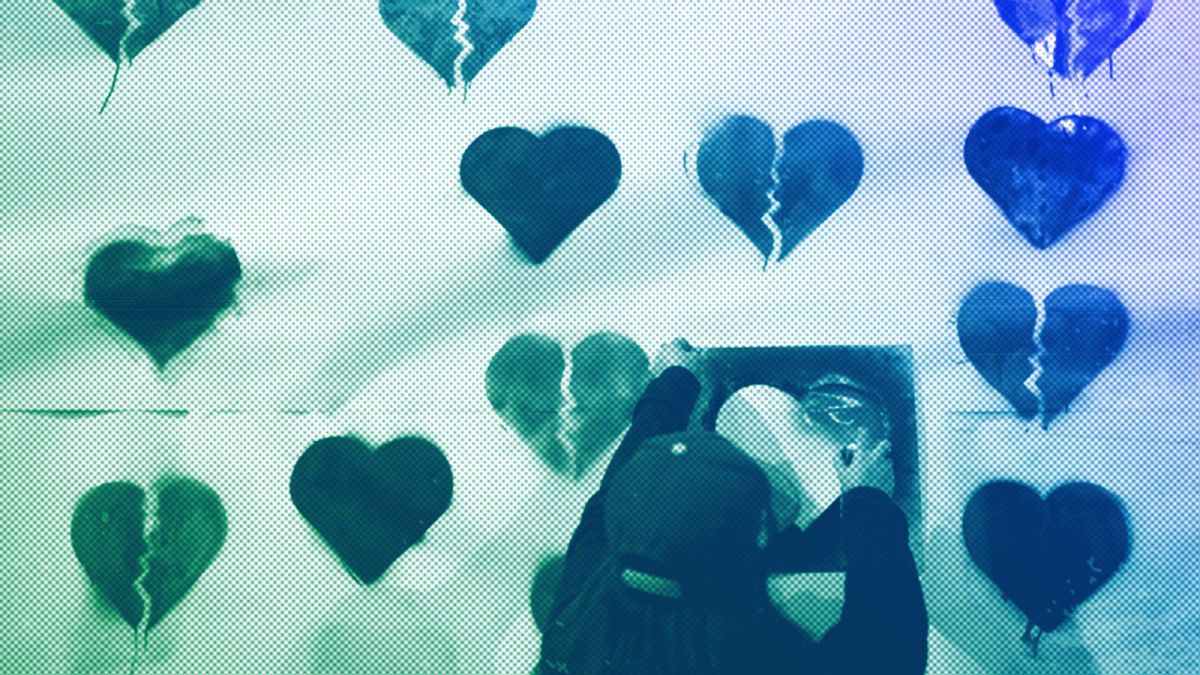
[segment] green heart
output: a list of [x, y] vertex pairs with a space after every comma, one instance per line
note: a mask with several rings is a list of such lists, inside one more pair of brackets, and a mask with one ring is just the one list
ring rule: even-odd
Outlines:
[[[223, 543], [227, 532], [226, 513], [218, 495], [205, 483], [185, 478], [171, 478], [158, 481], [152, 488], [157, 493], [156, 526], [145, 534], [146, 494], [140, 486], [129, 482], [110, 482], [91, 489], [77, 503], [71, 525], [72, 547], [87, 576], [113, 604], [125, 621], [136, 629], [146, 617], [146, 629], [152, 628], [183, 598], [215, 558]], [[147, 617], [139, 587], [151, 601]]]

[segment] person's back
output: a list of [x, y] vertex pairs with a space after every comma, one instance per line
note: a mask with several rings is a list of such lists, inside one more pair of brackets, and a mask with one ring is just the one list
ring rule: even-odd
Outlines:
[[[588, 503], [569, 548], [562, 580], [544, 637], [538, 671], [543, 675], [727, 675], [746, 673], [870, 673], [908, 675], [925, 671], [927, 620], [921, 590], [907, 542], [907, 524], [901, 511], [878, 488], [851, 488], [806, 531], [791, 527], [767, 542], [771, 488], [764, 473], [745, 453], [714, 433], [683, 433], [701, 388], [696, 378], [684, 368], [668, 368], [649, 386], [634, 411], [632, 426], [614, 455], [598, 491]], [[841, 621], [818, 643], [774, 611], [766, 595], [766, 573], [783, 571], [814, 543], [832, 547], [846, 565], [846, 600]]]

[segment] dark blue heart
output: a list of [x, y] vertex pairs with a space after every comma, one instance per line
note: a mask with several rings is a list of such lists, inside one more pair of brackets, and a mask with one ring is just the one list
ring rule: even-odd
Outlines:
[[973, 493], [965, 508], [962, 523], [964, 542], [971, 560], [1027, 618], [1030, 625], [1049, 632], [1060, 626], [1070, 614], [1108, 581], [1128, 559], [1131, 546], [1128, 518], [1119, 500], [1109, 492], [1091, 483], [1077, 482], [1060, 485], [1043, 500], [1030, 486], [1010, 481], [997, 481], [984, 484]]
[[1111, 58], [1115, 50], [1143, 24], [1149, 15], [1153, 0], [994, 0], [1002, 20], [1025, 42], [1032, 47], [1036, 56], [1060, 76], [1070, 78], [1087, 77], [1101, 64]]
[[241, 267], [234, 249], [227, 243], [208, 235], [187, 235], [172, 247], [152, 246], [139, 241], [123, 240], [107, 245], [92, 256], [85, 275], [84, 298], [89, 305], [138, 342], [160, 368], [181, 351], [189, 346], [213, 325], [219, 315], [234, 303], [236, 283], [241, 279]]
[[621, 177], [621, 159], [616, 147], [604, 134], [585, 127], [568, 126], [555, 129], [540, 137], [520, 128], [504, 127], [488, 130], [469, 145], [460, 160], [460, 177], [463, 188], [506, 229], [517, 246], [535, 263], [542, 263], [566, 237], [615, 192]]
[[[110, 482], [91, 489], [81, 497], [75, 508], [71, 526], [71, 546], [86, 574], [131, 626], [138, 627], [145, 617], [147, 629], [152, 628], [183, 598], [214, 559], [224, 543], [227, 531], [226, 513], [218, 495], [207, 485], [191, 479], [166, 478], [152, 486], [157, 495], [156, 526], [146, 535], [146, 494], [140, 486], [127, 482]], [[142, 597], [137, 588], [139, 577], [141, 586], [150, 600], [150, 611], [146, 617]]]
[[1041, 334], [1041, 342], [1044, 352], [1041, 358], [1042, 371], [1036, 383], [1043, 396], [1043, 427], [1047, 426], [1068, 407], [1090, 382], [1118, 356], [1126, 340], [1130, 326], [1129, 316], [1123, 304], [1112, 291], [1088, 285], [1072, 285], [1059, 288], [1048, 295], [1044, 303], [1045, 319]]
[[[861, 147], [851, 132], [839, 124], [821, 119], [796, 125], [784, 134], [782, 152], [777, 156], [774, 133], [768, 125], [752, 117], [734, 115], [713, 129], [702, 140], [697, 154], [696, 169], [701, 186], [726, 217], [735, 223], [765, 257], [771, 256], [774, 245], [774, 234], [764, 221], [768, 213], [780, 235], [779, 261], [783, 260], [854, 193], [861, 181], [864, 165]], [[778, 206], [771, 212], [773, 198]]]
[[1035, 247], [1044, 249], [1054, 244], [1071, 229], [1094, 214], [1118, 188], [1123, 180], [1126, 162], [1126, 147], [1119, 135], [1101, 120], [1083, 116], [1066, 116], [1045, 124], [1038, 116], [1016, 108], [1000, 107], [985, 113], [971, 128], [964, 145], [964, 160], [969, 174], [1000, 208], [1009, 222]]
[[[456, 37], [461, 29], [452, 20], [459, 10], [460, 0], [379, 0], [380, 14], [386, 26], [445, 80], [450, 87], [456, 86], [456, 65], [465, 48]], [[460, 72], [464, 85], [474, 79], [479, 72], [531, 19], [536, 8], [536, 0], [463, 0], [466, 9], [461, 21], [468, 27], [462, 37], [472, 48], [462, 60]]]
[[1039, 401], [1025, 384], [1035, 371], [1031, 359], [1038, 350], [1033, 338], [1038, 316], [1038, 311], [1033, 297], [1027, 290], [1008, 283], [988, 282], [975, 287], [966, 297], [959, 310], [956, 323], [959, 341], [965, 355], [987, 383], [997, 390], [1016, 410], [1023, 419], [1033, 419], [1039, 412]]
[[450, 507], [453, 494], [453, 476], [451, 466], [440, 449], [429, 441], [414, 437], [403, 437], [385, 443], [373, 452], [365, 442], [353, 437], [331, 437], [316, 441], [296, 460], [290, 480], [290, 496], [297, 510], [325, 540], [358, 579], [367, 584], [375, 582], [398, 557], [423, 538], [426, 532]]

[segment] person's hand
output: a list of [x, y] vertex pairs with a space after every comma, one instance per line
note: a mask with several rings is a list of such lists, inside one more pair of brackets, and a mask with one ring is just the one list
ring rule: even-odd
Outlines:
[[685, 339], [678, 338], [663, 345], [658, 351], [652, 361], [651, 368], [652, 372], [656, 377], [669, 367], [676, 366], [682, 367], [688, 370], [700, 380], [703, 368], [704, 352], [691, 346]]
[[881, 490], [890, 496], [894, 488], [894, 468], [890, 458], [891, 442], [885, 439], [881, 441], [872, 448], [862, 448], [852, 442], [841, 449], [835, 463], [838, 477], [843, 493], [857, 487], [874, 487]]

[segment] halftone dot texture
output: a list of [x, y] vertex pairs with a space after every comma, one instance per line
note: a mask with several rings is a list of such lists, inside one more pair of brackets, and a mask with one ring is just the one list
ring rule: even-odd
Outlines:
[[[699, 346], [912, 344], [919, 456], [921, 574], [931, 619], [930, 673], [1187, 673], [1200, 671], [1200, 486], [1200, 240], [1195, 233], [1200, 204], [1200, 64], [1191, 57], [1200, 14], [1196, 1], [1162, 2], [1115, 53], [1115, 80], [1102, 64], [1083, 85], [1051, 80], [990, 2], [778, 4], [764, 1], [617, 3], [546, 0], [463, 90], [447, 93], [444, 80], [383, 25], [377, 2], [272, 4], [203, 0], [134, 57], [103, 116], [97, 115], [114, 64], [54, 2], [14, 3], [0, 32], [0, 223], [0, 495], [1, 673], [127, 671], [133, 630], [90, 584], [69, 543], [72, 509], [88, 490], [114, 480], [148, 487], [164, 473], [211, 485], [229, 516], [227, 541], [187, 593], [152, 630], [139, 672], [226, 673], [384, 672], [395, 663], [420, 672], [529, 673], [538, 642], [528, 597], [540, 561], [562, 553], [605, 460], [576, 476], [553, 471], [491, 408], [483, 379], [492, 355], [516, 334], [618, 332], [649, 352], [680, 334]], [[971, 560], [961, 534], [963, 511], [977, 487], [999, 479], [1023, 483], [1043, 497], [1065, 483], [1088, 482], [1114, 494], [1128, 514], [1132, 542], [1128, 561], [1030, 656], [1020, 639], [1026, 619]], [[288, 500], [287, 478], [300, 453], [318, 438], [358, 434], [374, 446], [405, 434], [427, 436], [446, 452], [457, 480], [451, 509], [371, 587], [359, 585]], [[1020, 286], [1040, 302], [1057, 288], [1081, 283], [1112, 291], [1129, 311], [1129, 335], [1120, 353], [1046, 430], [1022, 421], [967, 360], [958, 342], [955, 317], [969, 290], [988, 279]], [[863, 176], [858, 188], [781, 262], [762, 269], [762, 253], [708, 198], [696, 173], [696, 149], [707, 131], [736, 114], [759, 118], [777, 135], [810, 120], [831, 120], [850, 130], [863, 150]], [[1129, 152], [1124, 180], [1098, 211], [1043, 251], [1030, 246], [967, 171], [962, 150], [973, 123], [996, 106], [1019, 107], [1044, 120], [1083, 113], [1119, 132]], [[133, 227], [164, 228], [191, 214], [236, 250], [242, 273], [235, 304], [159, 371], [137, 343], [87, 306], [82, 293], [89, 256]], [[458, 170], [465, 148], [487, 130], [511, 125], [538, 134], [576, 124], [605, 134], [621, 154], [621, 184], [537, 266], [521, 256], [497, 221], [463, 189]]]

